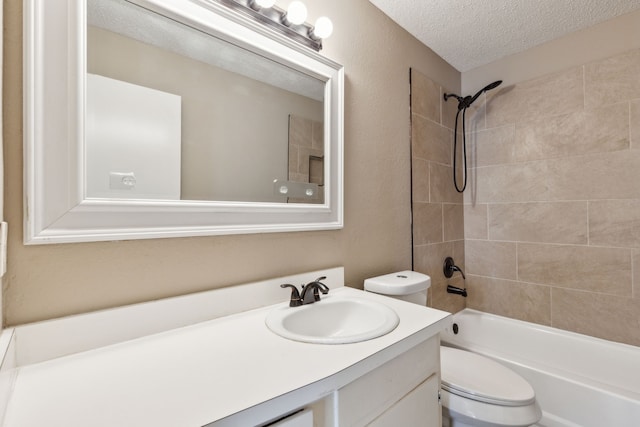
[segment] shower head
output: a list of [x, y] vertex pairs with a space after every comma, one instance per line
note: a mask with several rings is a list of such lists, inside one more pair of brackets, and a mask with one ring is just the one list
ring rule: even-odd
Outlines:
[[475, 94], [470, 100], [466, 106], [467, 107], [471, 105], [481, 94], [487, 91], [494, 89], [499, 86], [502, 82], [501, 80], [498, 80], [486, 86]]
[[[482, 93], [497, 88], [503, 81], [499, 80], [487, 85], [479, 91], [473, 96], [462, 97], [455, 94], [444, 94], [444, 100], [446, 101], [451, 97], [458, 99], [458, 110], [455, 117], [453, 148], [453, 179], [456, 190], [461, 193], [465, 190], [467, 183], [467, 166], [466, 143], [465, 117], [466, 109], [471, 106]], [[458, 186], [456, 165], [457, 151], [457, 145], [458, 121], [461, 111], [462, 113], [462, 158], [464, 162], [464, 172], [463, 176], [464, 180], [461, 188]]]
[[498, 80], [484, 87], [481, 91], [482, 92], [494, 89], [499, 86], [502, 82], [502, 80]]
[[458, 106], [458, 110], [462, 110], [470, 107], [473, 102], [475, 102], [480, 95], [485, 92], [497, 88], [502, 82], [502, 80], [498, 80], [486, 86], [479, 91], [473, 96], [469, 96], [463, 97], [453, 94], [449, 94], [445, 93], [444, 96], [444, 100], [447, 101], [449, 97], [454, 97], [458, 100], [459, 104]]

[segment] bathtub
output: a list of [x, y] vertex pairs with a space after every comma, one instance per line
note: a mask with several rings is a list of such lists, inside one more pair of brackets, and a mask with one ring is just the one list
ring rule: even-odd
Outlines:
[[[630, 346], [557, 329], [467, 309], [454, 315], [450, 325], [441, 335], [443, 345], [466, 349], [492, 358], [509, 367], [528, 380], [535, 390], [538, 401], [543, 411], [543, 417], [536, 426], [543, 427], [640, 427], [640, 347]], [[457, 324], [457, 334], [453, 331]]]

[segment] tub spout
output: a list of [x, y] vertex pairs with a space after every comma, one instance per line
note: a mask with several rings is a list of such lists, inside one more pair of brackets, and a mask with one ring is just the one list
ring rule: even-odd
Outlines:
[[461, 288], [450, 285], [448, 285], [447, 288], [447, 293], [450, 293], [460, 295], [466, 298], [467, 296], [467, 292], [466, 288]]

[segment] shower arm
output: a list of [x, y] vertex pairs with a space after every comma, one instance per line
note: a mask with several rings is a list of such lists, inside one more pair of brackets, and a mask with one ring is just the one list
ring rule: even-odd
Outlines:
[[489, 84], [480, 90], [473, 96], [467, 96], [463, 97], [452, 93], [444, 93], [444, 100], [447, 101], [451, 96], [457, 99], [459, 103], [458, 110], [465, 109], [469, 107], [477, 100], [480, 95], [489, 90], [491, 90], [499, 86], [502, 82], [502, 80], [499, 80]]

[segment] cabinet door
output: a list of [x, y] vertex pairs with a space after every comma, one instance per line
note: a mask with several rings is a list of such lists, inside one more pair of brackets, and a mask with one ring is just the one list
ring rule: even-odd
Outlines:
[[422, 383], [372, 422], [369, 425], [369, 427], [394, 427], [401, 426], [424, 427], [440, 427], [441, 423], [441, 410], [438, 399], [439, 383], [437, 375], [433, 375]]
[[433, 337], [402, 354], [376, 369], [366, 374], [342, 388], [338, 392], [339, 426], [359, 427], [366, 426], [434, 374], [439, 373], [439, 337]]

